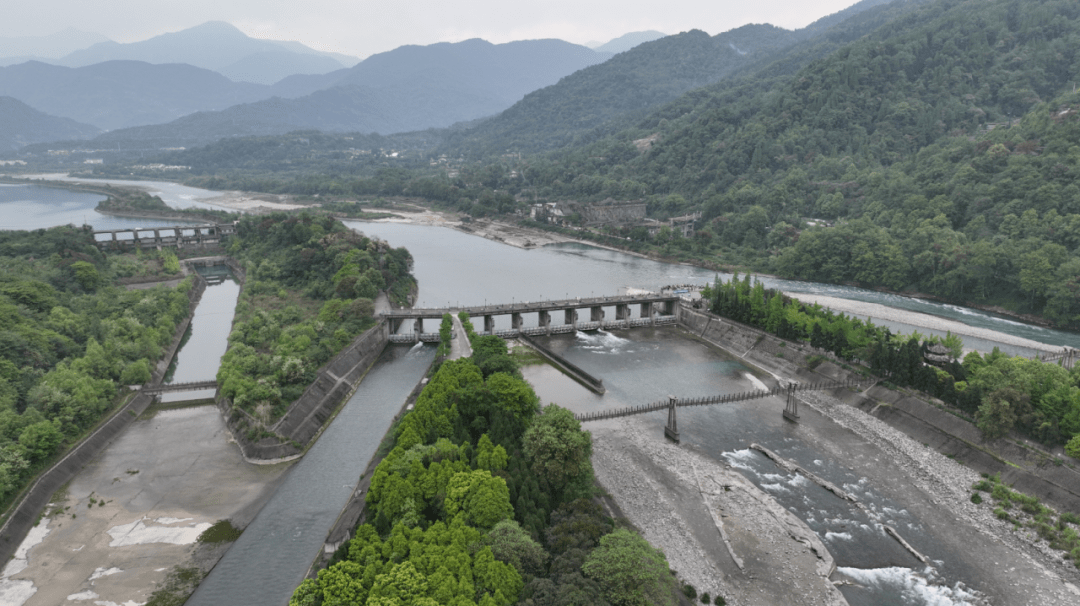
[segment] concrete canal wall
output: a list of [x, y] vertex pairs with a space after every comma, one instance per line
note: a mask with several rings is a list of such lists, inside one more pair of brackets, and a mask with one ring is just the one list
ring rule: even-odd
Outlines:
[[[66, 456], [38, 477], [21, 499], [9, 512], [8, 518], [0, 529], [0, 562], [6, 563], [14, 554], [49, 502], [53, 494], [73, 479], [86, 465], [103, 451], [154, 402], [154, 397], [139, 392], [106, 421], [71, 449]], [[176, 327], [173, 339], [156, 366], [150, 384], [160, 383], [173, 359], [193, 318], [195, 309], [206, 287], [206, 281], [195, 275], [195, 284], [188, 294], [190, 307], [189, 315]]]
[[[1080, 512], [1080, 473], [1036, 445], [1026, 445], [1017, 437], [985, 441], [979, 429], [971, 422], [946, 411], [943, 404], [924, 394], [890, 389], [877, 385], [860, 394], [844, 388], [830, 394], [843, 402], [867, 412], [917, 441], [959, 461], [979, 473], [1001, 474], [1002, 480], [1021, 492], [1038, 497], [1044, 502], [1062, 511]], [[680, 326], [697, 336], [772, 374], [804, 381], [819, 381], [824, 377], [841, 381], [861, 377], [831, 361], [824, 361], [813, 370], [806, 369], [807, 357], [817, 354], [832, 359], [831, 355], [802, 343], [789, 342], [762, 331], [707, 312], [683, 306], [679, 314]]]
[[288, 441], [284, 442], [272, 437], [262, 438], [255, 441], [249, 440], [242, 428], [242, 413], [232, 412], [231, 403], [218, 395], [217, 402], [227, 423], [245, 458], [253, 462], [262, 461], [274, 461], [299, 455], [352, 392], [362, 378], [378, 358], [389, 341], [389, 326], [383, 321], [357, 337], [350, 345], [319, 369], [315, 380], [296, 401], [292, 403], [281, 419], [270, 428]]

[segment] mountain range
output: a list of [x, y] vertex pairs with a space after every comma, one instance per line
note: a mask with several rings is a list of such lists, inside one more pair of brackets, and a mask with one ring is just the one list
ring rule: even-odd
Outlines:
[[136, 127], [107, 133], [100, 138], [102, 143], [140, 148], [202, 145], [224, 137], [278, 134], [305, 129], [343, 132], [392, 133], [446, 126], [497, 114], [533, 90], [553, 84], [565, 76], [611, 56], [559, 40], [535, 40], [495, 44], [475, 39], [456, 43], [442, 43], [425, 46], [405, 46], [370, 57], [352, 68], [321, 76], [295, 76], [280, 83], [276, 87], [316, 87], [320, 89], [301, 98], [274, 98], [234, 106], [222, 111], [202, 111], [166, 124]]
[[89, 138], [100, 133], [100, 129], [90, 125], [82, 124], [67, 118], [61, 118], [43, 113], [16, 99], [0, 95], [0, 150], [14, 150], [31, 144], [52, 141]]
[[356, 62], [354, 58], [343, 55], [320, 52], [295, 42], [283, 42], [251, 38], [230, 24], [223, 22], [208, 22], [201, 25], [177, 32], [167, 33], [134, 43], [101, 42], [62, 57], [56, 62], [67, 67], [80, 67], [114, 60], [136, 60], [156, 64], [183, 63], [219, 72], [234, 80], [268, 85], [294, 74], [319, 74], [341, 69]]
[[53, 34], [41, 36], [30, 36], [0, 37], [0, 66], [17, 64], [30, 60], [55, 60], [76, 51], [95, 44], [108, 41], [107, 37], [96, 33], [86, 32], [73, 28], [69, 28]]

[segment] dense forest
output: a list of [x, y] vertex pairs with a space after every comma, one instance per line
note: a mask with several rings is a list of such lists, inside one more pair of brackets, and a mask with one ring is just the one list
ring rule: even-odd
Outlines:
[[189, 314], [190, 279], [176, 288], [159, 287], [146, 290], [126, 290], [115, 281], [143, 272], [149, 260], [166, 274], [177, 274], [180, 268], [175, 256], [102, 254], [95, 246], [91, 232], [67, 226], [29, 232], [0, 231], [0, 505], [8, 503], [26, 481], [50, 463], [56, 454], [79, 438], [124, 398], [123, 386], [142, 384], [151, 379], [151, 370], [173, 338], [178, 324]]
[[375, 470], [367, 496], [367, 520], [336, 554], [331, 565], [298, 587], [289, 606], [408, 604], [412, 605], [503, 606], [520, 603], [542, 606], [570, 605], [675, 606], [678, 588], [664, 556], [635, 532], [609, 518], [594, 497], [590, 434], [582, 430], [570, 411], [553, 404], [540, 409], [539, 399], [522, 377], [502, 338], [476, 335], [464, 317], [473, 347], [473, 357], [441, 363], [413, 408], [393, 430], [394, 446]]
[[314, 379], [318, 369], [374, 323], [375, 300], [379, 292], [386, 290], [394, 301], [403, 302], [416, 284], [411, 275], [412, 257], [405, 248], [391, 248], [386, 242], [363, 236], [328, 216], [274, 214], [261, 216], [246, 216], [239, 221], [228, 250], [246, 271], [246, 279], [237, 307], [228, 348], [217, 375], [221, 396], [231, 401], [234, 418], [245, 420], [251, 438], [256, 438], [278, 419]]
[[[514, 216], [532, 202], [644, 200], [650, 217], [661, 220], [695, 211], [704, 213], [694, 237], [686, 240], [667, 230], [653, 236], [633, 226], [606, 229], [612, 243], [712, 267], [743, 267], [785, 276], [927, 294], [956, 302], [999, 306], [1015, 312], [1035, 314], [1061, 326], [1080, 327], [1079, 191], [1076, 184], [1080, 98], [1073, 90], [1080, 79], [1080, 7], [1065, 0], [940, 0], [932, 2], [896, 2], [871, 8], [825, 27], [819, 34], [741, 68], [716, 84], [689, 92], [616, 132], [583, 137], [593, 127], [541, 121], [546, 133], [567, 132], [565, 147], [545, 154], [508, 154], [502, 135], [482, 136], [510, 114], [448, 135], [445, 157], [426, 156], [420, 147], [398, 157], [369, 155], [363, 169], [304, 160], [295, 140], [239, 140], [185, 153], [190, 161], [203, 167], [190, 176], [191, 184], [339, 199], [411, 195], [474, 216]], [[587, 106], [588, 94], [602, 95], [604, 74], [593, 89], [573, 83], [605, 65], [595, 66], [538, 95], [548, 95], [560, 87], [574, 94], [564, 102]], [[245, 146], [251, 150], [214, 170], [208, 160]], [[479, 146], [488, 160], [469, 163], [455, 156]], [[623, 61], [642, 59], [629, 51]]]

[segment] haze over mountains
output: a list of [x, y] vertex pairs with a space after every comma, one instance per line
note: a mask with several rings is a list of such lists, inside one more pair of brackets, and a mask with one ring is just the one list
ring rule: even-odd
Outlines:
[[156, 64], [183, 63], [216, 71], [236, 81], [270, 84], [294, 74], [320, 74], [341, 69], [356, 62], [355, 58], [317, 51], [298, 43], [289, 43], [251, 38], [230, 24], [222, 22], [210, 22], [178, 32], [163, 34], [143, 41], [124, 44], [110, 41], [102, 42], [64, 56], [57, 63], [70, 67], [79, 67], [115, 60], [137, 60]]
[[37, 60], [0, 69], [0, 94], [12, 97], [41, 112], [109, 131], [90, 147], [145, 149], [201, 145], [226, 137], [280, 134], [298, 130], [392, 134], [488, 119], [456, 142], [467, 150], [479, 139], [488, 147], [504, 145], [521, 150], [557, 147], [593, 128], [646, 111], [691, 89], [710, 84], [779, 50], [821, 34], [830, 24], [889, 0], [865, 0], [851, 8], [794, 32], [768, 25], [749, 25], [711, 37], [699, 30], [668, 37], [656, 31], [632, 32], [600, 46], [606, 53], [558, 40], [536, 40], [494, 44], [481, 40], [402, 47], [370, 57], [350, 68], [340, 67], [344, 56], [330, 56], [299, 44], [253, 39], [226, 23], [216, 22], [130, 44], [103, 41], [65, 55], [52, 65]]
[[59, 118], [42, 113], [16, 99], [0, 95], [0, 150], [14, 150], [30, 144], [51, 141], [90, 138], [101, 131], [95, 127], [64, 118]]

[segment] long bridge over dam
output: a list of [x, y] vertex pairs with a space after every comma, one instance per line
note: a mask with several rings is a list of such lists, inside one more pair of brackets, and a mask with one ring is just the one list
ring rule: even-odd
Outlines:
[[[643, 294], [541, 301], [527, 301], [476, 306], [400, 309], [384, 311], [381, 315], [390, 323], [391, 342], [439, 342], [439, 333], [424, 331], [424, 320], [439, 322], [445, 313], [455, 315], [463, 312], [472, 317], [483, 317], [483, 333], [504, 337], [553, 335], [585, 330], [630, 328], [677, 323], [680, 295], [647, 293]], [[496, 316], [511, 316], [511, 328], [507, 330], [495, 330]], [[412, 334], [397, 334], [403, 323], [413, 321]], [[536, 324], [526, 327], [524, 315], [536, 314]], [[605, 308], [614, 308], [614, 318], [607, 321]], [[552, 323], [552, 316], [561, 313], [563, 320], [562, 324]], [[588, 310], [588, 321], [582, 321], [581, 310]], [[634, 318], [633, 305], [638, 307], [638, 316]]]

